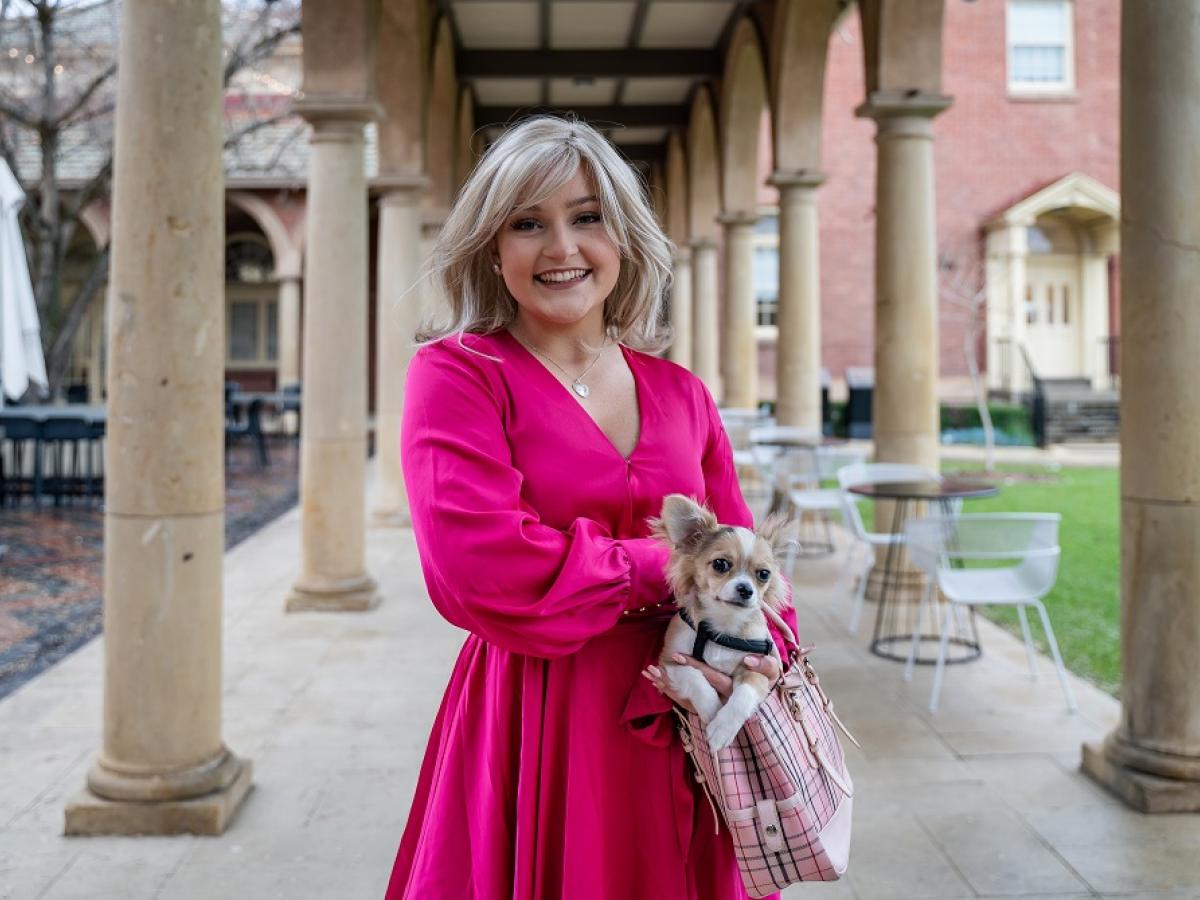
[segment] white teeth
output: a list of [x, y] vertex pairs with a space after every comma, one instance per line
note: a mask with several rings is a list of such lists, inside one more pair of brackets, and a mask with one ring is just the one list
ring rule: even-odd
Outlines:
[[588, 270], [584, 269], [577, 269], [557, 272], [546, 272], [536, 276], [538, 280], [545, 282], [558, 283], [577, 279], [582, 277], [587, 274]]

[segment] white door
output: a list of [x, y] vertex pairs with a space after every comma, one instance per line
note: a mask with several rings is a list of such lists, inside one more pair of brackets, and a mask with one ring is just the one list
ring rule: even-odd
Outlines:
[[1079, 357], [1081, 308], [1081, 292], [1078, 257], [1073, 255], [1031, 255], [1027, 261], [1025, 304], [1024, 310], [1026, 343], [1035, 369], [1039, 377], [1056, 378], [1083, 376], [1082, 361]]

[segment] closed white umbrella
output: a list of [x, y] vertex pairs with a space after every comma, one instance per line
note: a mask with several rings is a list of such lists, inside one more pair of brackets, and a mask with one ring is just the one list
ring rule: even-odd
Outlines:
[[16, 400], [23, 396], [31, 382], [44, 388], [47, 384], [46, 368], [40, 339], [40, 326], [22, 238], [18, 221], [18, 213], [25, 200], [25, 195], [5, 161], [0, 158], [0, 406], [6, 397]]

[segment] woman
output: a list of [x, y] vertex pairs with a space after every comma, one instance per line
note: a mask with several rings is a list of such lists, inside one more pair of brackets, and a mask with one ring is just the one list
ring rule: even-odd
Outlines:
[[[667, 549], [646, 535], [666, 493], [681, 492], [705, 500], [724, 523], [750, 524], [725, 436], [709, 393], [690, 372], [643, 352], [662, 346], [661, 304], [669, 282], [670, 246], [649, 209], [637, 178], [606, 141], [587, 125], [543, 116], [511, 129], [489, 150], [463, 188], [435, 250], [434, 273], [448, 297], [449, 319], [427, 332], [409, 370], [401, 453], [416, 538], [431, 599], [446, 619], [469, 632], [437, 716], [387, 894], [388, 900], [501, 900], [723, 900], [745, 897], [727, 833], [715, 834], [712, 814], [691, 777], [671, 716], [670, 686], [639, 674], [656, 658], [672, 608], [664, 577]], [[749, 660], [777, 673], [773, 660]]]

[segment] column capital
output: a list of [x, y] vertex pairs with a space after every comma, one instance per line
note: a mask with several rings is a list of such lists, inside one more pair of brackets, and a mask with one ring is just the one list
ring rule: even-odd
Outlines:
[[691, 254], [688, 244], [674, 247], [672, 254], [672, 259], [675, 266], [690, 266], [691, 262]]
[[863, 118], [871, 118], [881, 123], [885, 120], [904, 118], [913, 118], [931, 120], [950, 106], [954, 99], [948, 95], [926, 93], [918, 90], [910, 91], [873, 91], [855, 111], [856, 116]]
[[761, 217], [759, 213], [754, 211], [738, 210], [720, 214], [716, 220], [721, 224], [728, 227], [736, 227], [740, 226], [749, 227], [754, 225], [759, 221]]
[[709, 249], [714, 250], [719, 246], [719, 242], [714, 238], [705, 236], [691, 239], [687, 245], [694, 250], [704, 250]]
[[330, 122], [352, 122], [360, 125], [383, 118], [383, 110], [379, 102], [372, 97], [319, 94], [307, 94], [293, 105], [293, 111], [315, 127]]
[[802, 188], [815, 189], [822, 185], [826, 177], [824, 173], [814, 170], [798, 170], [790, 172], [776, 171], [768, 178], [768, 184], [784, 190], [791, 188]]
[[393, 174], [383, 173], [371, 179], [369, 185], [370, 194], [378, 197], [380, 205], [409, 205], [419, 202], [423, 193], [429, 187], [430, 179], [424, 173], [397, 173]]

